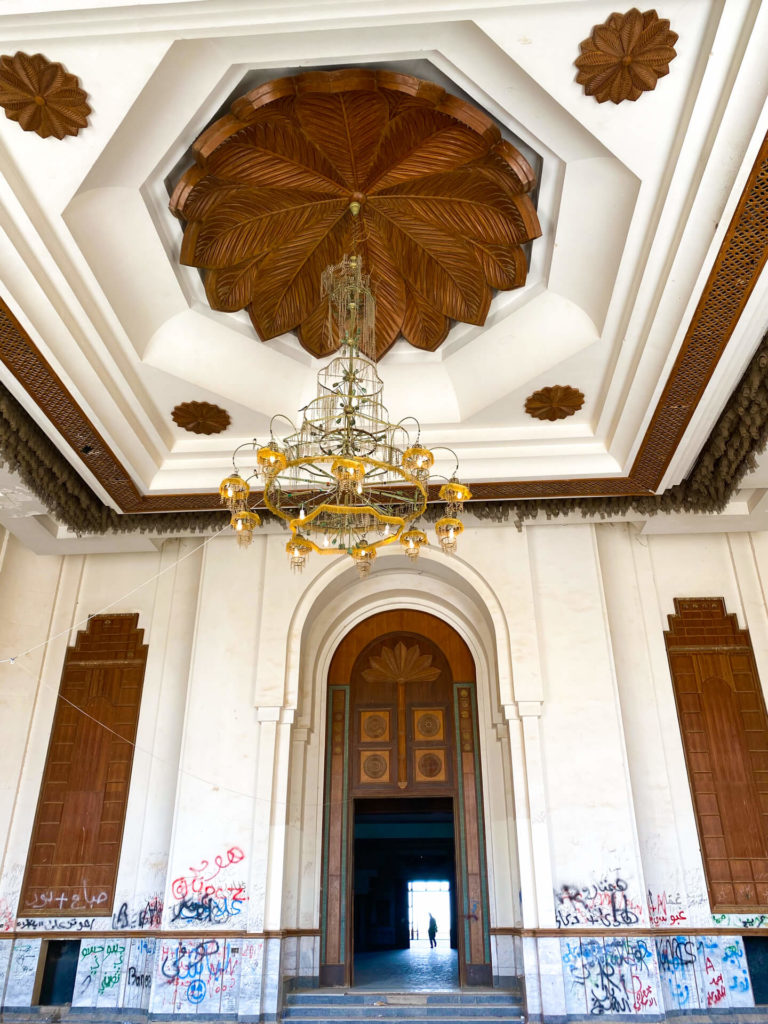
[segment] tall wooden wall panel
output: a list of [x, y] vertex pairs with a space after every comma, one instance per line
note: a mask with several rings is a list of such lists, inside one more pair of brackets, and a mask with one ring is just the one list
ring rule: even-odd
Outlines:
[[734, 614], [727, 614], [723, 598], [693, 599], [675, 599], [676, 614], [669, 616], [670, 629], [665, 637], [712, 910], [718, 912], [768, 909], [768, 717], [748, 631], [739, 629]]
[[90, 617], [86, 631], [78, 632], [75, 644], [67, 650], [28, 857], [19, 911], [24, 916], [111, 914], [122, 838], [147, 652], [136, 614], [116, 614]]

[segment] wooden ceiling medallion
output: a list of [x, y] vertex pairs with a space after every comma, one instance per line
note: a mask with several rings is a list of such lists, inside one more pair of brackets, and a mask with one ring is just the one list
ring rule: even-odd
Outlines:
[[191, 401], [178, 404], [172, 411], [172, 418], [177, 425], [190, 432], [197, 434], [210, 435], [220, 433], [227, 429], [231, 421], [230, 417], [227, 411], [217, 405], [207, 402]]
[[295, 329], [304, 348], [320, 358], [337, 347], [339, 339], [331, 337], [320, 282], [322, 270], [357, 245], [376, 294], [377, 358], [401, 336], [418, 348], [434, 350], [445, 340], [451, 320], [483, 325], [494, 289], [507, 290], [523, 285], [528, 267], [522, 246], [542, 233], [529, 193], [535, 184], [531, 167], [484, 113], [432, 83], [388, 71], [344, 70], [335, 72], [313, 72], [264, 84], [241, 98], [194, 143], [196, 164], [183, 175], [170, 200], [170, 210], [185, 222], [180, 262], [202, 269], [210, 307], [224, 311], [247, 310], [262, 341]]
[[79, 87], [79, 79], [66, 71], [60, 63], [51, 62], [41, 54], [28, 55], [18, 51], [13, 57], [5, 55], [0, 56], [0, 104], [5, 110], [7, 117], [18, 122], [23, 130], [34, 132], [44, 139], [52, 136], [60, 140], [67, 135], [76, 136], [86, 125], [91, 109], [86, 100], [87, 93]]
[[581, 54], [574, 62], [579, 69], [576, 82], [585, 86], [585, 94], [593, 96], [600, 104], [609, 100], [616, 104], [626, 100], [636, 101], [644, 91], [654, 90], [657, 80], [669, 73], [669, 64], [676, 56], [674, 45], [679, 36], [670, 29], [670, 20], [659, 18], [655, 9], [642, 13], [635, 7], [625, 14], [612, 13], [604, 24], [593, 27], [591, 36], [580, 44]]
[[553, 421], [566, 418], [576, 413], [583, 406], [585, 398], [583, 393], [577, 389], [569, 386], [556, 385], [537, 390], [526, 399], [525, 410], [530, 416], [544, 420]]

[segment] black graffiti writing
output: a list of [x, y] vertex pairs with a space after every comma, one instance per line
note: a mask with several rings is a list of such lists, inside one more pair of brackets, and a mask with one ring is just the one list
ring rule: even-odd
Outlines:
[[640, 921], [639, 906], [627, 895], [628, 883], [617, 875], [614, 879], [603, 878], [597, 883], [583, 886], [563, 885], [560, 890], [555, 892], [556, 923], [558, 927], [568, 927], [588, 925], [594, 925], [607, 928], [634, 925]]
[[227, 892], [219, 891], [212, 893], [206, 893], [198, 898], [186, 898], [179, 901], [172, 909], [171, 922], [192, 922], [214, 924], [222, 924], [241, 914], [245, 899], [243, 886], [229, 886]]
[[112, 915], [112, 929], [117, 930], [133, 928], [161, 928], [163, 909], [163, 901], [160, 897], [156, 896], [147, 900], [143, 907], [139, 910], [131, 913], [127, 902], [122, 903], [117, 913]]
[[670, 937], [656, 940], [659, 965], [661, 969], [675, 971], [686, 965], [695, 964], [696, 956], [692, 940], [682, 937]]
[[61, 919], [31, 918], [17, 920], [17, 929], [22, 930], [83, 931], [93, 930], [96, 924], [96, 918], [65, 918]]
[[128, 985], [140, 988], [149, 988], [151, 985], [151, 975], [147, 973], [140, 973], [135, 967], [131, 966], [128, 970], [127, 981]]

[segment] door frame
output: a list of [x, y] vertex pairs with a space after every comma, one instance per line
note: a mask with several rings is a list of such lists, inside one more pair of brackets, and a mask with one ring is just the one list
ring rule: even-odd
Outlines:
[[[487, 865], [474, 660], [465, 642], [451, 625], [428, 613], [409, 612], [418, 619], [433, 620], [454, 646], [459, 643], [472, 666], [472, 680], [457, 681], [452, 671], [451, 681], [454, 725], [454, 851], [457, 910], [457, 938], [460, 986], [492, 985]], [[350, 986], [353, 982], [354, 856], [354, 806], [350, 774], [351, 679], [333, 682], [331, 668], [325, 690], [327, 703], [324, 766], [320, 918], [320, 953], [319, 982], [321, 986]], [[347, 633], [341, 644], [357, 629], [374, 619], [382, 619], [381, 639], [400, 631], [386, 622], [404, 612], [374, 614]], [[440, 646], [440, 642], [424, 631], [424, 622], [419, 629], [414, 623], [407, 629]], [[370, 635], [360, 648], [371, 642]]]

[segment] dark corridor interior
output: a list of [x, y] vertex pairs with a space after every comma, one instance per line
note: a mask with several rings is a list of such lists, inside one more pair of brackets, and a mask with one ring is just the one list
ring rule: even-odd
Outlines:
[[410, 945], [408, 883], [420, 880], [447, 880], [450, 884], [450, 948], [456, 949], [457, 921], [453, 803], [452, 798], [418, 799], [402, 797], [393, 799], [364, 799], [355, 801], [354, 830], [354, 953], [362, 953], [408, 949]]

